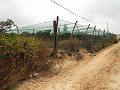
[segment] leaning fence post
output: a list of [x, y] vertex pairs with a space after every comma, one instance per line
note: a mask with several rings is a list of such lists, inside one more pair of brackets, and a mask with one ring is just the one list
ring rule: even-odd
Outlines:
[[95, 25], [93, 32], [93, 36], [96, 29], [96, 26]]
[[19, 34], [18, 26], [17, 25], [13, 25], [16, 27], [18, 34]]
[[90, 26], [90, 24], [89, 24], [85, 33], [86, 36], [88, 30]]
[[75, 28], [77, 24], [77, 21], [76, 21], [72, 31], [71, 34], [70, 39], [71, 39]]

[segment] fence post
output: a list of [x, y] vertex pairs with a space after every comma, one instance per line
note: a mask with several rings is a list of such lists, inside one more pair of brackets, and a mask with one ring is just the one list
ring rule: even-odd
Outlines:
[[104, 36], [105, 38], [105, 28], [103, 34]]
[[107, 31], [107, 40], [109, 40], [109, 31]]
[[111, 38], [111, 31], [110, 33], [110, 40]]
[[53, 21], [54, 33], [54, 48], [52, 56], [53, 55], [56, 53], [57, 45], [57, 33], [58, 25], [58, 21], [59, 17], [57, 15], [57, 21]]
[[35, 34], [35, 29], [33, 29], [33, 37]]
[[99, 28], [98, 35], [99, 37], [100, 34], [100, 30]]
[[90, 24], [89, 24], [85, 33], [86, 36], [88, 30], [90, 26]]
[[13, 31], [12, 29], [12, 33], [13, 35]]
[[71, 34], [70, 39], [71, 39], [75, 28], [77, 24], [77, 21], [76, 21]]
[[103, 33], [104, 39], [105, 37], [105, 28]]
[[35, 28], [34, 30], [33, 28], [33, 36], [34, 34]]
[[93, 32], [93, 36], [96, 29], [96, 26], [95, 25]]
[[17, 25], [13, 25], [16, 27], [18, 34], [19, 34], [18, 26]]
[[96, 27], [95, 29], [95, 38], [96, 36]]

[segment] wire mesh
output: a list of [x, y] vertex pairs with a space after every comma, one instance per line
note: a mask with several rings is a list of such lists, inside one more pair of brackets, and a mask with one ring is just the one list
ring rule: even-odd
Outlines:
[[[40, 31], [44, 31], [48, 30], [52, 31], [50, 32], [53, 33], [53, 28], [54, 30], [53, 25], [53, 21], [55, 20], [51, 20], [51, 21], [41, 23], [30, 25], [23, 27], [18, 27], [20, 34], [24, 32], [34, 33], [32, 32], [36, 33]], [[73, 29], [75, 23], [62, 20], [59, 20], [58, 27], [58, 34], [71, 33]], [[88, 27], [88, 25], [83, 25], [77, 24], [76, 26], [73, 34], [77, 34], [75, 35], [80, 34], [85, 34], [86, 31]], [[93, 35], [94, 29], [94, 27], [89, 27], [89, 28], [86, 35]], [[98, 31], [100, 30], [96, 29], [95, 31], [95, 35], [99, 35], [103, 35], [104, 30]], [[6, 32], [9, 33], [17, 33], [17, 30], [16, 29], [12, 29], [12, 30]], [[108, 32], [105, 32], [106, 35]], [[97, 33], [99, 32], [99, 34]]]

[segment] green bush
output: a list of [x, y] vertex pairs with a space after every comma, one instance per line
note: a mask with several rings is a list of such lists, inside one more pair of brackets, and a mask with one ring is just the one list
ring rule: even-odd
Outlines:
[[24, 77], [30, 73], [35, 71], [39, 71], [40, 70], [44, 68], [42, 67], [49, 66], [46, 64], [49, 64], [46, 58], [49, 52], [49, 50], [46, 43], [41, 39], [37, 40], [37, 39], [29, 37], [22, 37], [18, 36], [12, 37], [2, 36], [1, 34], [0, 39], [0, 82], [1, 85], [4, 84], [8, 85]]

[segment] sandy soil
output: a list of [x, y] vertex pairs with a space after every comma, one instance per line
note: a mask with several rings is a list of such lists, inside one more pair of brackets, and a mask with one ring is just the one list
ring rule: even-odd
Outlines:
[[120, 90], [120, 43], [117, 44], [113, 45], [101, 51], [95, 56], [91, 58], [84, 58], [87, 59], [81, 62], [77, 63], [76, 63], [68, 68], [57, 75], [53, 76], [53, 77], [42, 80], [40, 77], [37, 79], [32, 79], [25, 82], [18, 86], [17, 90]]

